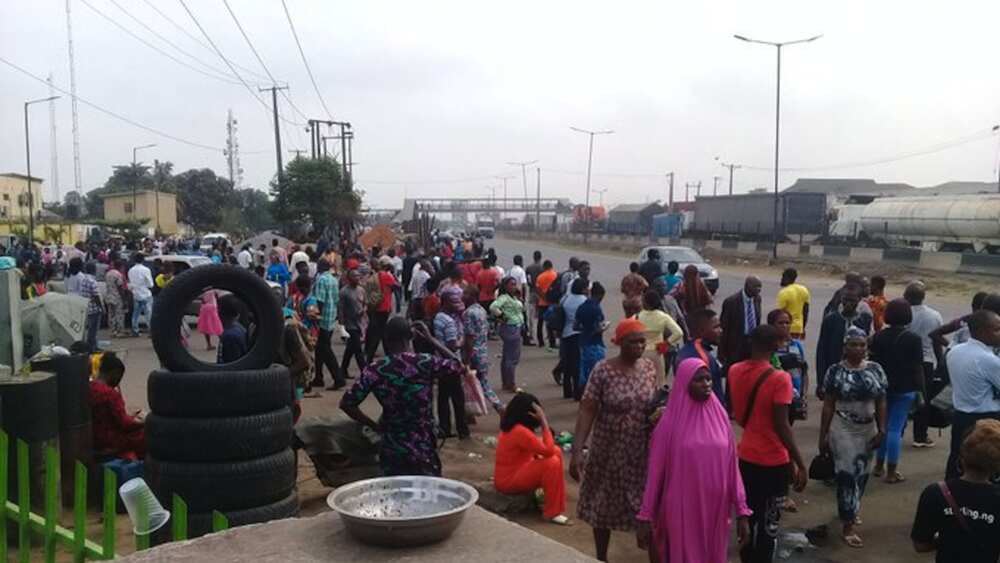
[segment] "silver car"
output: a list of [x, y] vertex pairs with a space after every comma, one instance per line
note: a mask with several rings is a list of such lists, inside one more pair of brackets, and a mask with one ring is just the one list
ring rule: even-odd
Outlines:
[[641, 249], [638, 260], [640, 264], [646, 261], [650, 250], [655, 249], [659, 252], [659, 258], [664, 272], [666, 272], [668, 263], [675, 260], [679, 265], [680, 274], [689, 265], [697, 266], [701, 278], [713, 296], [719, 288], [719, 278], [717, 270], [710, 265], [699, 253], [690, 247], [678, 246], [648, 246]]

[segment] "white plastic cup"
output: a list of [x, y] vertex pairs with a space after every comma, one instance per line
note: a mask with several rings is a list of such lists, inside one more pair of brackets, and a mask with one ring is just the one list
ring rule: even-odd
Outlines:
[[[133, 530], [136, 535], [145, 535], [153, 533], [167, 523], [170, 518], [170, 512], [164, 509], [143, 478], [133, 478], [120, 486], [119, 492], [133, 526]], [[139, 529], [139, 515], [143, 508], [148, 516], [147, 522], [148, 526], [144, 531]]]

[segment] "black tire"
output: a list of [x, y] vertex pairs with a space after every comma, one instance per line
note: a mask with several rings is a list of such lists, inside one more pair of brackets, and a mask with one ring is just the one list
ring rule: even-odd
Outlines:
[[279, 453], [249, 461], [213, 463], [192, 463], [161, 461], [148, 454], [145, 461], [146, 475], [154, 492], [164, 506], [172, 506], [172, 496], [177, 493], [187, 504], [190, 512], [209, 513], [213, 510], [226, 511], [252, 508], [274, 503], [287, 497], [295, 487], [297, 474], [295, 454], [290, 448]]
[[[230, 528], [249, 524], [260, 523], [297, 516], [299, 509], [299, 502], [297, 493], [293, 491], [288, 497], [267, 505], [240, 510], [221, 511], [228, 519]], [[188, 513], [188, 538], [194, 538], [212, 532], [212, 512], [206, 513]]]
[[258, 415], [221, 418], [172, 418], [150, 413], [146, 419], [145, 429], [149, 452], [154, 458], [173, 461], [212, 462], [249, 460], [274, 454], [290, 447], [293, 433], [293, 414], [287, 406], [278, 410]]
[[[281, 306], [265, 281], [248, 270], [230, 265], [211, 265], [192, 268], [178, 276], [157, 296], [151, 326], [151, 336], [155, 352], [164, 368], [177, 372], [210, 372], [261, 369], [270, 365], [276, 358], [283, 326]], [[181, 344], [180, 328], [187, 305], [209, 288], [228, 291], [237, 296], [250, 311], [255, 322], [256, 332], [250, 343], [247, 354], [235, 361], [225, 364], [206, 363], [196, 358]]]
[[163, 370], [155, 370], [150, 373], [147, 383], [147, 397], [151, 412], [161, 416], [186, 418], [240, 416], [270, 412], [294, 404], [294, 393], [287, 367], [276, 365], [266, 369], [225, 372], [174, 372]]

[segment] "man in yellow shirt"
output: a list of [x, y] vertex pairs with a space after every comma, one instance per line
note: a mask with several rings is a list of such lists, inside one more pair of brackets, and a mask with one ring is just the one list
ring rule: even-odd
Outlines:
[[809, 290], [803, 285], [796, 283], [798, 272], [793, 268], [788, 268], [783, 272], [780, 284], [782, 288], [777, 295], [777, 307], [787, 312], [791, 317], [791, 337], [800, 340], [805, 340], [805, 330], [808, 320], [810, 297]]

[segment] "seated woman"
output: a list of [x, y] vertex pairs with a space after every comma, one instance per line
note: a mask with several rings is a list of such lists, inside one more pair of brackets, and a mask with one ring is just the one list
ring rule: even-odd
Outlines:
[[125, 369], [123, 362], [114, 354], [109, 352], [102, 356], [98, 376], [90, 382], [90, 403], [92, 411], [93, 447], [96, 454], [132, 460], [143, 458], [145, 453], [144, 423], [141, 411], [126, 413], [124, 399], [119, 388]]
[[[544, 492], [544, 502], [543, 515], [546, 520], [562, 525], [569, 524], [569, 519], [563, 514], [566, 507], [565, 484], [562, 451], [555, 443], [546, 417], [537, 398], [529, 393], [517, 393], [509, 403], [501, 422], [501, 433], [498, 439], [494, 480], [497, 491], [506, 494], [530, 493], [540, 486]], [[534, 433], [541, 427], [541, 439]]]

